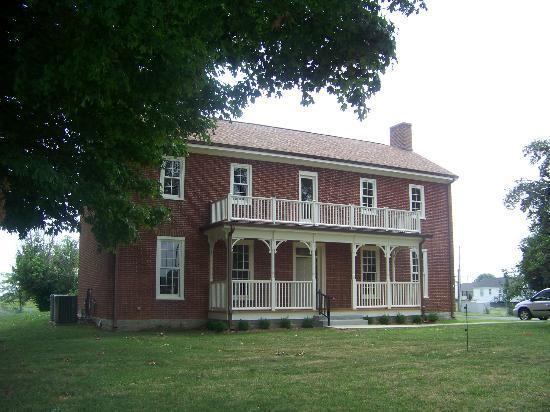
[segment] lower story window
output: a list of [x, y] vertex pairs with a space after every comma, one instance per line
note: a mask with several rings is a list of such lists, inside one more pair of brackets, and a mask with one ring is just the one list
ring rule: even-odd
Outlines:
[[157, 237], [157, 284], [156, 291], [157, 299], [183, 299], [184, 242], [184, 238], [163, 237]]
[[233, 247], [232, 279], [237, 280], [251, 280], [251, 257], [250, 250], [251, 246], [248, 244], [238, 244]]
[[[411, 279], [412, 282], [420, 282], [420, 264], [418, 255], [417, 250], [411, 249], [410, 257]], [[423, 277], [423, 288], [422, 292], [424, 297], [427, 298], [429, 297], [428, 288], [429, 283], [428, 266], [428, 255], [427, 250], [423, 249], [422, 251]]]
[[362, 251], [362, 282], [376, 282], [377, 278], [377, 271], [378, 273], [377, 266], [378, 266], [377, 259], [377, 254], [376, 250], [367, 249], [363, 248]]

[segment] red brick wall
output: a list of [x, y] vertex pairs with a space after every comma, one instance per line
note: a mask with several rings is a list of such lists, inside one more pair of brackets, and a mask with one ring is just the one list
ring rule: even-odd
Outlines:
[[81, 221], [80, 231], [79, 252], [78, 304], [81, 311], [84, 311], [86, 295], [88, 289], [92, 289], [92, 296], [95, 300], [95, 310], [91, 315], [95, 317], [104, 318], [112, 318], [112, 303], [113, 281], [115, 266], [115, 259], [114, 254], [99, 250], [94, 236], [89, 225]]
[[[423, 245], [429, 250], [430, 297], [428, 310], [450, 310], [451, 303], [449, 285], [451, 275], [450, 260], [448, 197], [448, 185], [381, 176], [377, 176], [325, 169], [309, 168], [294, 165], [206, 155], [191, 154], [185, 163], [185, 199], [181, 201], [169, 200], [164, 201], [172, 210], [171, 221], [159, 227], [155, 232], [142, 232], [137, 244], [119, 249], [118, 319], [203, 319], [207, 317], [208, 307], [208, 241], [199, 229], [210, 222], [210, 203], [226, 196], [230, 189], [230, 163], [243, 163], [252, 165], [253, 196], [298, 199], [298, 177], [300, 169], [318, 172], [319, 201], [349, 204], [359, 204], [359, 178], [368, 177], [377, 179], [378, 206], [409, 210], [408, 187], [410, 183], [425, 185], [426, 219], [422, 221], [422, 232], [434, 236]], [[155, 300], [155, 260], [157, 235], [185, 237], [185, 271], [184, 289], [185, 301]], [[351, 268], [349, 244], [328, 244], [327, 249], [327, 292], [336, 296], [337, 307], [351, 307]], [[292, 279], [292, 242], [284, 242], [277, 252], [277, 279]], [[263, 243], [255, 241], [255, 277], [268, 279], [270, 272], [270, 262], [267, 247]], [[215, 279], [225, 279], [225, 242], [218, 241], [215, 250]], [[409, 278], [408, 250], [399, 254], [397, 261], [399, 267], [403, 266]], [[83, 277], [90, 277], [94, 265], [83, 261], [81, 271]], [[358, 259], [357, 268], [359, 274], [360, 267]]]

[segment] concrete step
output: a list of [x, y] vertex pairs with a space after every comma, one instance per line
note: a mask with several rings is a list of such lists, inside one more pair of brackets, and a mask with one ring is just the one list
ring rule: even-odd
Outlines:
[[[361, 318], [353, 318], [349, 319], [337, 318], [336, 319], [331, 317], [331, 326], [347, 326], [368, 325], [368, 321]], [[323, 326], [328, 326], [328, 320], [325, 318], [321, 318], [323, 319], [319, 319]]]

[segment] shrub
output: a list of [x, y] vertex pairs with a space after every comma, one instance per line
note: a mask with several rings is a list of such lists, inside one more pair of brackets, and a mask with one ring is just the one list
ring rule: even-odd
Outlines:
[[387, 315], [383, 315], [378, 318], [379, 323], [383, 325], [388, 325], [390, 322], [390, 317]]
[[248, 331], [250, 326], [248, 321], [246, 320], [241, 320], [243, 319], [239, 320], [237, 327], [239, 331]]
[[422, 322], [422, 316], [418, 315], [414, 315], [411, 317], [412, 323], [417, 324], [421, 324]]
[[208, 320], [207, 325], [206, 325], [208, 330], [217, 332], [221, 332], [225, 330], [226, 328], [226, 323], [222, 321], [218, 320]]
[[396, 323], [398, 324], [402, 324], [406, 323], [406, 319], [405, 315], [398, 313], [395, 318]]
[[261, 318], [259, 321], [258, 325], [260, 329], [269, 329], [270, 327], [270, 320]]
[[302, 327], [305, 328], [312, 328], [314, 327], [314, 323], [313, 318], [307, 317], [302, 320]]
[[287, 318], [289, 317], [285, 317], [285, 318], [280, 319], [279, 325], [281, 328], [290, 329], [291, 327], [291, 321]]
[[427, 321], [430, 322], [435, 322], [439, 320], [439, 315], [436, 313], [429, 313], [427, 316]]

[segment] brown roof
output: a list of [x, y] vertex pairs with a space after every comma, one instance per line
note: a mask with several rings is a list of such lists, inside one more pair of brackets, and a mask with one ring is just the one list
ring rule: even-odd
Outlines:
[[406, 170], [446, 176], [456, 178], [454, 174], [414, 152], [400, 149], [383, 144], [348, 138], [262, 125], [232, 121], [218, 121], [218, 126], [211, 138], [212, 144], [216, 146], [230, 147], [293, 155], [373, 166], [379, 166], [393, 169]]

